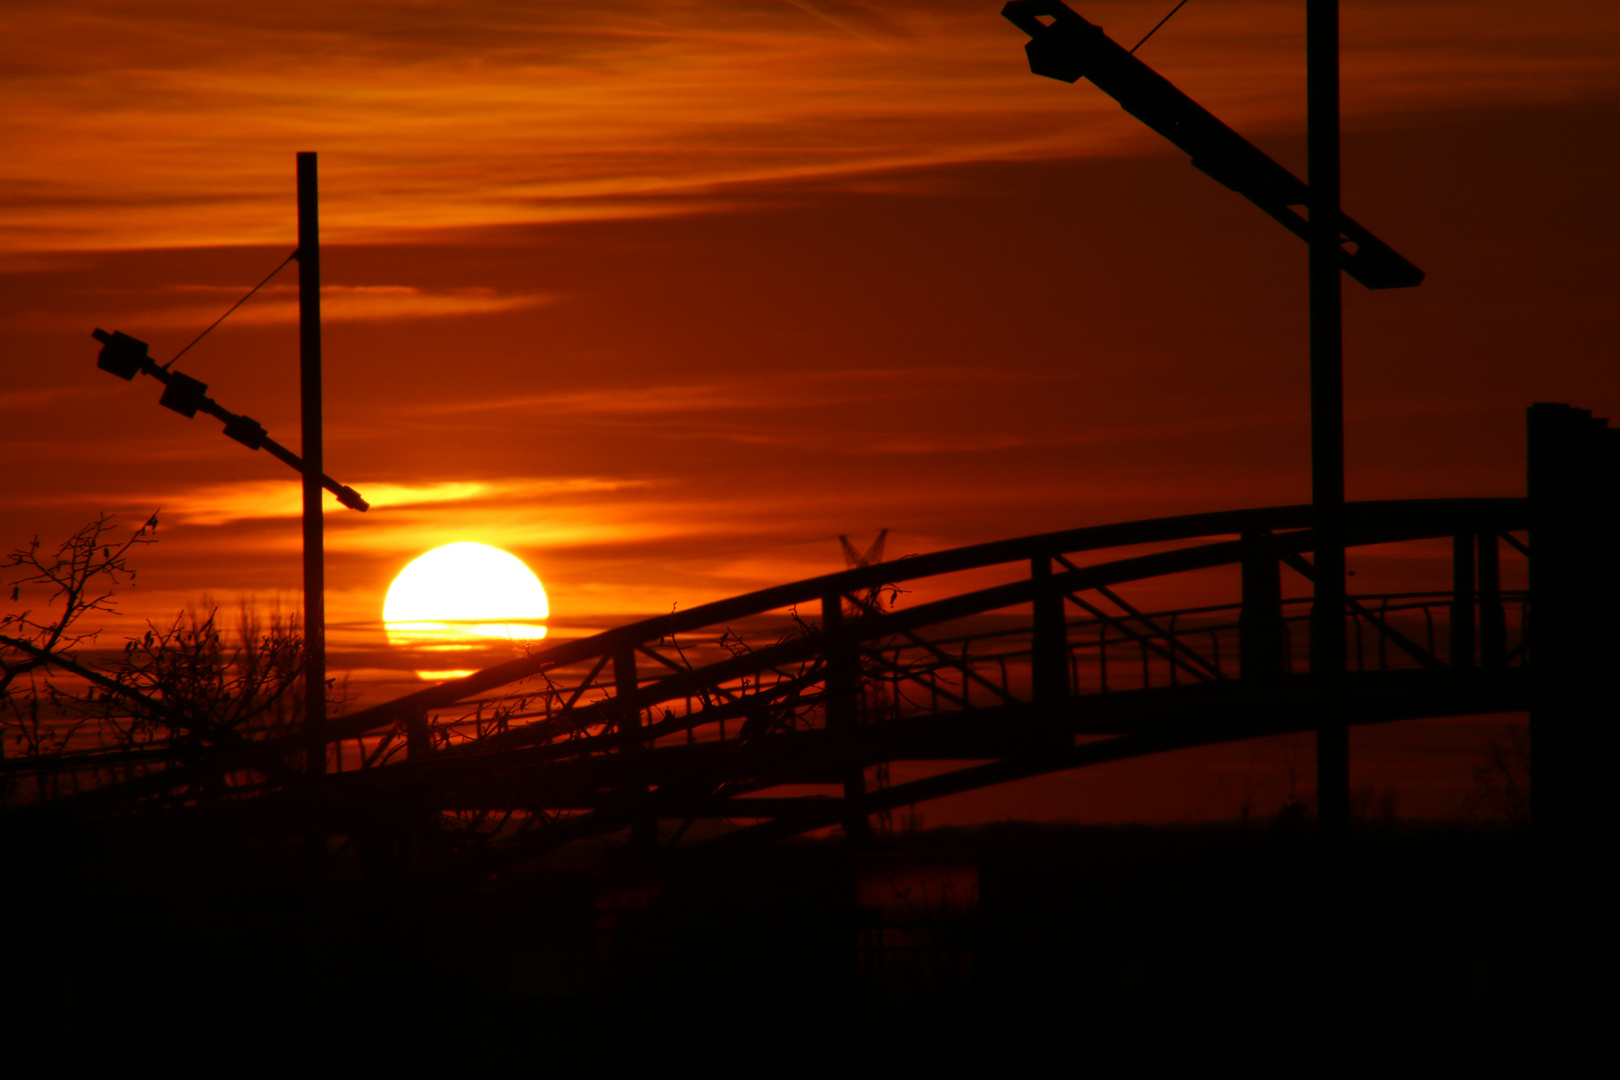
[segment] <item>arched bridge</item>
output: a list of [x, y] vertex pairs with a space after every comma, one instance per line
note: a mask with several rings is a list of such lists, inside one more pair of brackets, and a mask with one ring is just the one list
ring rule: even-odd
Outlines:
[[[693, 841], [692, 823], [724, 818], [740, 826], [703, 842], [718, 846], [770, 839], [835, 825], [857, 834], [890, 808], [1034, 775], [1143, 754], [1313, 728], [1327, 709], [1349, 724], [1527, 709], [1527, 590], [1502, 588], [1503, 561], [1528, 558], [1526, 499], [1369, 502], [1349, 506], [1347, 542], [1351, 548], [1428, 541], [1430, 588], [1352, 596], [1344, 616], [1348, 644], [1343, 673], [1310, 672], [1311, 508], [1295, 506], [1166, 518], [1031, 536], [918, 556], [783, 585], [537, 649], [532, 654], [332, 722], [325, 787], [338, 806], [413, 805], [480, 832], [479, 848], [496, 861], [536, 856], [572, 840], [627, 830], [643, 846]], [[1204, 603], [1166, 610], [1148, 601], [1152, 594], [1197, 595]], [[890, 784], [890, 766], [908, 762], [924, 776]]]

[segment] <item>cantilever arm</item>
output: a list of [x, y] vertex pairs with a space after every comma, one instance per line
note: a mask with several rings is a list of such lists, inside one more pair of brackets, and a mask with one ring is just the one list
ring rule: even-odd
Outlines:
[[[1033, 73], [1070, 83], [1086, 77], [1130, 113], [1191, 156], [1193, 165], [1244, 196], [1300, 238], [1309, 242], [1309, 224], [1298, 208], [1309, 207], [1309, 186], [1214, 116], [1060, 0], [1010, 0], [1001, 13], [1032, 38], [1024, 47]], [[1425, 273], [1345, 214], [1340, 215], [1340, 265], [1345, 272], [1369, 289], [1413, 287], [1422, 282]]]
[[[150, 375], [166, 385], [160, 404], [191, 419], [200, 411], [224, 421], [224, 434], [254, 450], [263, 448], [301, 474], [305, 471], [302, 459], [269, 437], [264, 427], [250, 417], [230, 412], [206, 395], [207, 385], [194, 378], [159, 366], [150, 358], [147, 343], [119, 332], [109, 333], [98, 328], [91, 335], [103, 345], [98, 361], [99, 367], [127, 380], [139, 373]], [[369, 503], [350, 487], [341, 484], [323, 473], [321, 477], [323, 487], [334, 494], [342, 505], [363, 512], [369, 509]]]

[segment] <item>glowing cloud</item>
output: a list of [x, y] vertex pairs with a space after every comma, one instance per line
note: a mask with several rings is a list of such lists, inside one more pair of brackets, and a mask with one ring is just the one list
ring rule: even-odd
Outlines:
[[[414, 287], [389, 285], [361, 286], [327, 285], [322, 288], [322, 318], [329, 322], [389, 321], [498, 313], [532, 308], [550, 302], [552, 298], [537, 294], [502, 295], [489, 288], [469, 288], [435, 293]], [[175, 292], [218, 294], [219, 299], [206, 304], [194, 303], [139, 314], [138, 319], [149, 326], [206, 326], [242, 291], [233, 287], [201, 288], [191, 286]], [[300, 318], [296, 285], [280, 285], [264, 289], [255, 300], [230, 315], [235, 325], [295, 324]]]
[[[1077, 92], [1030, 76], [1020, 57], [1021, 35], [997, 16], [995, 4], [692, 3], [516, 4], [478, 0], [452, 6], [292, 1], [268, 7], [87, 3], [26, 6], [8, 16], [0, 73], [9, 107], [1, 119], [0, 214], [10, 251], [290, 241], [291, 148], [319, 145], [323, 156], [323, 220], [332, 239], [383, 236], [418, 229], [672, 213], [721, 184], [797, 177], [844, 176], [943, 162], [1101, 154], [1154, 143], [1101, 94]], [[1558, 100], [1614, 89], [1620, 7], [1594, 2], [1564, 17], [1501, 0], [1471, 6], [1462, 18], [1453, 2], [1414, 0], [1345, 13], [1345, 109], [1352, 116]], [[1294, 0], [1254, 0], [1189, 8], [1151, 42], [1149, 62], [1246, 132], [1299, 126], [1303, 19]], [[1123, 41], [1147, 31], [1167, 4], [1096, 0], [1084, 13]]]

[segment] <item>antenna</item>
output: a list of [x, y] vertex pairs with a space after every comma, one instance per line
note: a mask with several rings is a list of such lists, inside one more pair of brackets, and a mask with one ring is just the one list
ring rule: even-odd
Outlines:
[[860, 554], [845, 535], [839, 536], [847, 568], [854, 569], [882, 562], [888, 528], [881, 529], [876, 538], [864, 554]]

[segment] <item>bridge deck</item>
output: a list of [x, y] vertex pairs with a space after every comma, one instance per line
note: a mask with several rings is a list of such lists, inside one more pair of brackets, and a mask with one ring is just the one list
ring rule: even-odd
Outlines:
[[[537, 649], [531, 655], [343, 717], [329, 725], [328, 775], [317, 784], [293, 779], [302, 744], [294, 739], [179, 739], [163, 758], [121, 759], [118, 780], [48, 803], [95, 812], [136, 804], [254, 803], [253, 814], [322, 818], [335, 833], [398, 830], [383, 820], [439, 820], [442, 833], [496, 861], [532, 857], [576, 838], [629, 829], [641, 845], [678, 842], [695, 820], [720, 817], [753, 824], [724, 838], [730, 844], [836, 825], [856, 833], [889, 808], [1028, 776], [1166, 750], [1313, 728], [1326, 710], [1348, 723], [1527, 709], [1529, 593], [1502, 587], [1502, 556], [1527, 557], [1525, 500], [1436, 500], [1351, 504], [1347, 537], [1352, 548], [1442, 540], [1451, 546], [1422, 588], [1351, 595], [1344, 672], [1311, 672], [1310, 508], [1286, 507], [1152, 520], [1033, 536], [918, 556], [797, 582]], [[960, 764], [923, 780], [888, 785], [888, 765], [905, 760]], [[840, 795], [763, 796], [774, 787], [829, 784]], [[1163, 611], [1148, 601], [1173, 591], [1205, 602]], [[66, 754], [53, 769], [106, 769]]]

